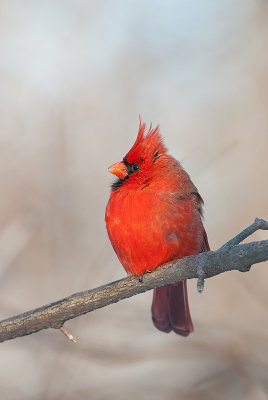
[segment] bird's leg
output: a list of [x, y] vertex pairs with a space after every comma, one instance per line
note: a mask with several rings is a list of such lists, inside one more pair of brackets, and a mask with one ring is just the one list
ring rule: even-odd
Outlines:
[[137, 277], [138, 281], [141, 283], [143, 283], [143, 275], [141, 275]]

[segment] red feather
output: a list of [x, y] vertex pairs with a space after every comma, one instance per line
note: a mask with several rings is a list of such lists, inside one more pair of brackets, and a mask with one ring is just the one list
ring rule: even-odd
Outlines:
[[[110, 167], [110, 171], [120, 178], [113, 184], [109, 201], [106, 210], [106, 222], [108, 234], [114, 249], [120, 261], [128, 273], [138, 277], [164, 263], [190, 255], [209, 250], [207, 238], [202, 222], [202, 199], [189, 177], [180, 164], [172, 157], [168, 155], [158, 128], [151, 129], [145, 134], [145, 124], [140, 123], [137, 139], [133, 146], [122, 161]], [[186, 281], [178, 283], [155, 289], [152, 307], [152, 316], [155, 326], [162, 331], [168, 332], [172, 330], [177, 333], [186, 336], [194, 330], [190, 315], [188, 303]]]

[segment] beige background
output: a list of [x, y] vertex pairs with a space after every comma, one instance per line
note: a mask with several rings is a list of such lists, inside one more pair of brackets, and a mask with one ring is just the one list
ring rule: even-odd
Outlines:
[[[124, 272], [110, 246], [104, 224], [104, 214], [112, 178], [106, 168], [123, 157], [135, 140], [139, 113], [146, 122], [159, 125], [171, 154], [181, 161], [205, 200], [205, 223], [212, 249], [217, 248], [253, 221], [256, 216], [268, 218], [267, 188], [268, 112], [268, 3], [264, 0], [139, 1], [25, 0], [0, 1], [0, 191], [0, 317], [5, 318], [81, 290], [95, 287], [124, 276]], [[189, 282], [189, 294], [195, 333], [187, 339], [172, 334], [166, 335], [155, 330], [150, 319], [151, 292], [144, 294], [69, 322], [66, 327], [80, 340], [74, 346], [61, 334], [51, 330], [0, 344], [0, 397], [4, 399], [118, 399], [177, 399], [198, 400], [246, 399], [264, 400], [268, 398], [268, 292], [268, 263], [256, 266], [247, 274], [232, 272], [207, 280], [204, 295], [197, 294], [195, 281]], [[255, 239], [267, 239], [267, 232], [257, 232]]]

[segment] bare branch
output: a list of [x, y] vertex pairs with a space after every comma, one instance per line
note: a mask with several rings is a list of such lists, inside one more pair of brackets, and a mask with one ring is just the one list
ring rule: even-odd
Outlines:
[[165, 264], [150, 273], [145, 274], [142, 281], [131, 276], [105, 285], [94, 289], [80, 292], [55, 302], [10, 318], [0, 322], [0, 342], [18, 337], [24, 336], [44, 329], [51, 328], [59, 329], [66, 334], [63, 325], [66, 321], [124, 299], [160, 286], [186, 279], [198, 278], [201, 283], [206, 279], [227, 271], [236, 270], [243, 272], [248, 271], [253, 264], [259, 263], [268, 260], [268, 240], [258, 241], [240, 245], [235, 244], [240, 242], [245, 238], [258, 229], [268, 229], [268, 223], [261, 220], [255, 220], [257, 221], [230, 241], [220, 249], [216, 251], [212, 251], [191, 256]]
[[62, 333], [71, 341], [75, 343], [77, 342], [77, 339], [67, 330], [66, 330], [64, 326], [62, 326], [59, 328]]
[[221, 247], [219, 250], [222, 250], [230, 247], [234, 245], [237, 245], [258, 230], [268, 230], [268, 221], [266, 221], [262, 219], [256, 218], [253, 224], [252, 224], [237, 235]]

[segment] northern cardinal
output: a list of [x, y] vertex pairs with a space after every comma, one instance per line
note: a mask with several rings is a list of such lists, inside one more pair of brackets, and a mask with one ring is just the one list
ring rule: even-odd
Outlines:
[[[146, 125], [140, 121], [137, 139], [133, 146], [121, 162], [114, 163], [108, 170], [119, 178], [112, 185], [110, 197], [106, 210], [105, 220], [109, 237], [113, 247], [120, 261], [128, 274], [138, 277], [164, 263], [201, 252], [210, 250], [206, 233], [202, 223], [202, 207], [203, 201], [196, 188], [183, 168], [172, 156], [168, 155], [158, 128], [152, 129], [145, 133]], [[152, 318], [155, 326], [160, 330], [166, 332], [173, 331], [183, 336], [187, 336], [194, 330], [189, 310], [186, 281], [183, 281], [154, 289], [152, 308]]]

